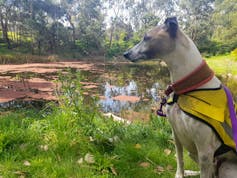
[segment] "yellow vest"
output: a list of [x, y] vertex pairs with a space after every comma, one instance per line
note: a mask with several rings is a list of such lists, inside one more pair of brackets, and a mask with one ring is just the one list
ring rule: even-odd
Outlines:
[[199, 118], [210, 125], [217, 133], [222, 140], [224, 144], [234, 149], [235, 149], [235, 143], [233, 139], [231, 121], [229, 116], [229, 112], [226, 94], [223, 88], [219, 89], [209, 90], [198, 90], [194, 91], [184, 94], [180, 95], [177, 102], [180, 108], [184, 111]]

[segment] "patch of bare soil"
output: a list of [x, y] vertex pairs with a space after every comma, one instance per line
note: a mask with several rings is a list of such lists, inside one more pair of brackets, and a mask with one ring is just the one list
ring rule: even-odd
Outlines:
[[[47, 100], [49, 101], [54, 100], [58, 100], [54, 92], [57, 85], [53, 82], [57, 77], [55, 73], [67, 68], [71, 68], [94, 72], [98, 73], [103, 72], [93, 63], [89, 63], [81, 61], [77, 62], [63, 62], [41, 63], [24, 64], [14, 65], [0, 65], [0, 104], [10, 102], [16, 100]], [[83, 87], [92, 89], [97, 87], [97, 85], [93, 83], [83, 83]], [[32, 75], [28, 76], [29, 72]], [[36, 77], [34, 77], [34, 73]]]
[[150, 112], [138, 112], [131, 110], [125, 110], [127, 111], [123, 111], [121, 114], [121, 117], [125, 119], [130, 121], [139, 120], [148, 121], [150, 117]]

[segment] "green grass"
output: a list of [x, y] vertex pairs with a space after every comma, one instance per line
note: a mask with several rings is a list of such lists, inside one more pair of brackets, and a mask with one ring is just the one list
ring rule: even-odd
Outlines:
[[[1, 112], [0, 119], [0, 176], [5, 177], [19, 177], [64, 178], [68, 177], [89, 178], [93, 177], [100, 178], [114, 177], [129, 178], [151, 178], [155, 177], [166, 178], [174, 177], [176, 164], [174, 146], [171, 140], [171, 129], [166, 119], [151, 115], [151, 120], [148, 122], [136, 122], [130, 125], [126, 125], [112, 121], [113, 120], [102, 116], [94, 104], [86, 105], [81, 94], [80, 76], [61, 76], [62, 88], [62, 94], [59, 105], [52, 104], [39, 111], [34, 109], [20, 109], [14, 112]], [[189, 159], [185, 156], [188, 169], [197, 169], [196, 165]], [[168, 153], [164, 154], [167, 149]]]
[[235, 58], [229, 54], [227, 55], [213, 56], [209, 58], [207, 58], [207, 62], [210, 66], [215, 72], [215, 73], [219, 75], [228, 74], [237, 75], [237, 61], [233, 59]]
[[[169, 126], [166, 120], [154, 117], [150, 123], [137, 123], [127, 126], [120, 124], [114, 122], [94, 113], [93, 121], [89, 118], [88, 125], [82, 124], [79, 113], [74, 113], [69, 109], [65, 110], [61, 108], [55, 110], [46, 116], [44, 112], [37, 113], [35, 110], [19, 110], [19, 112], [6, 114], [0, 117], [0, 176], [7, 177], [18, 177], [22, 175], [26, 177], [116, 177], [147, 177], [158, 177], [169, 178], [174, 176], [176, 166], [174, 152], [174, 145], [169, 142], [171, 135]], [[93, 157], [93, 161], [89, 162], [84, 159], [88, 153]], [[163, 151], [170, 148], [172, 154], [166, 155]], [[194, 166], [193, 163], [189, 161], [188, 168], [193, 170]], [[142, 166], [142, 163], [147, 163], [149, 166]], [[157, 166], [162, 167], [160, 171]], [[82, 163], [78, 162], [83, 159]], [[114, 138], [113, 142], [110, 138]]]

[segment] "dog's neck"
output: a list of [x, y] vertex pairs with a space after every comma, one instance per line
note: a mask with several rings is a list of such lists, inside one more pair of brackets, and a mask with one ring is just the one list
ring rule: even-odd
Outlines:
[[[170, 71], [171, 77], [171, 82], [173, 83], [183, 78], [189, 74], [197, 68], [202, 62], [202, 57], [196, 46], [192, 40], [185, 35], [180, 31], [178, 31], [178, 37], [176, 40], [176, 46], [174, 50], [170, 54], [166, 55], [163, 59], [167, 64]], [[220, 82], [215, 76], [214, 78], [203, 86], [201, 87], [204, 88], [218, 87], [220, 86]]]

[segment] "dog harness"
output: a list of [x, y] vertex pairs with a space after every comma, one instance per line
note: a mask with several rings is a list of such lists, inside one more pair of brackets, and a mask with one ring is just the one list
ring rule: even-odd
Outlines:
[[220, 138], [224, 144], [234, 149], [236, 148], [232, 130], [232, 121], [231, 123], [229, 108], [227, 99], [226, 94], [223, 87], [219, 88], [221, 89], [205, 90], [198, 90], [183, 94], [178, 97], [177, 103], [181, 109], [185, 112], [194, 116], [200, 120], [206, 123], [213, 128]]
[[[162, 99], [161, 105], [157, 112], [158, 116], [166, 116], [161, 109], [165, 103], [172, 105], [175, 101], [182, 111], [205, 123], [211, 127], [216, 133], [219, 137], [223, 144], [220, 149], [217, 149], [218, 155], [231, 149], [236, 150], [237, 136], [237, 125], [236, 112], [234, 108], [233, 100], [229, 90], [225, 86], [221, 86], [215, 89], [196, 89], [198, 88], [212, 79], [214, 75], [214, 73], [208, 66], [204, 60], [203, 60], [200, 66], [199, 66], [192, 72], [187, 76], [171, 85], [169, 85], [165, 93], [168, 97], [173, 91], [175, 95], [166, 102], [165, 98]], [[222, 151], [224, 147], [226, 151]]]

